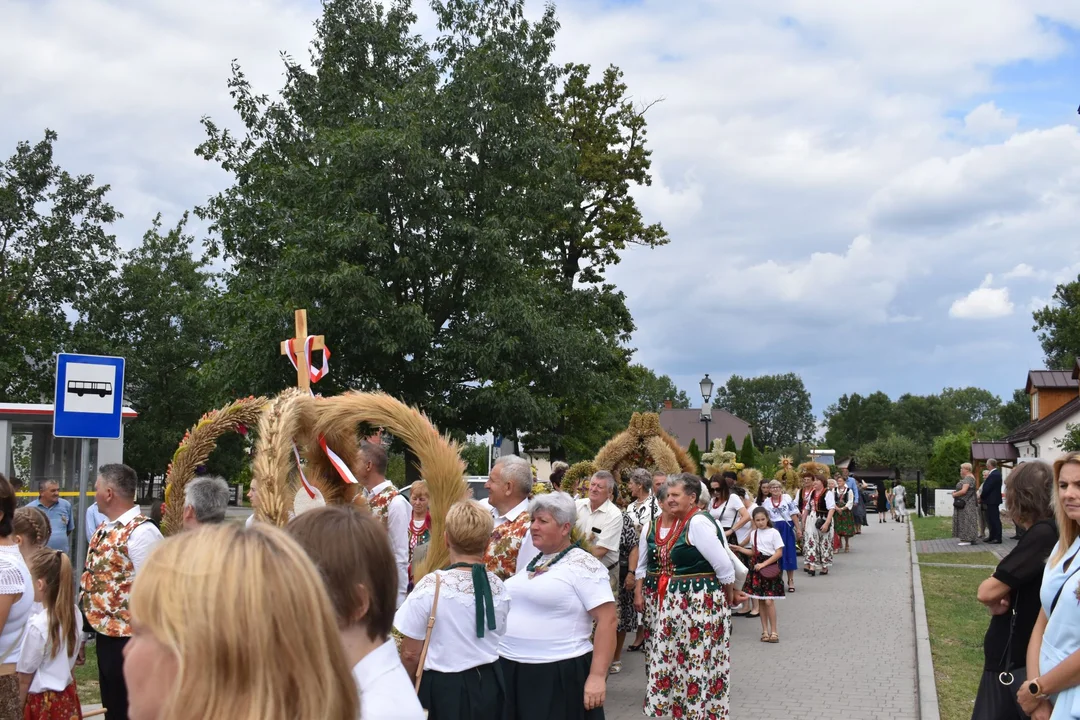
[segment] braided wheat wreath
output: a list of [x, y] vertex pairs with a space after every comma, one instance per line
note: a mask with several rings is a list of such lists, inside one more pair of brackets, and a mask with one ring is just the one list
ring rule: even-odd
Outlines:
[[420, 474], [428, 486], [432, 521], [430, 548], [425, 558], [413, 571], [418, 578], [449, 561], [449, 554], [444, 542], [444, 521], [450, 506], [466, 496], [465, 469], [457, 444], [441, 434], [421, 412], [384, 393], [349, 392], [335, 397], [319, 398], [293, 388], [272, 400], [260, 420], [253, 472], [259, 495], [257, 518], [280, 526], [287, 524], [299, 486], [293, 447], [294, 442], [305, 459], [305, 474], [310, 484], [317, 488], [329, 504], [364, 503], [358, 486], [345, 484], [320, 446], [319, 437], [347, 463], [355, 463], [361, 438], [373, 428], [384, 428], [406, 444], [418, 459]]

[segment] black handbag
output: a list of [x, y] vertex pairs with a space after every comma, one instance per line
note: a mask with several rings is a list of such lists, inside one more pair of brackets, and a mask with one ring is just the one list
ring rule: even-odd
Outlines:
[[962, 498], [954, 498], [953, 507], [956, 509], [961, 510], [965, 508], [966, 504], [966, 500]]
[[976, 696], [971, 720], [1015, 720], [1028, 717], [1023, 712], [1017, 700], [1017, 693], [1027, 677], [1026, 667], [1013, 667], [1012, 651], [1017, 615], [1015, 603], [1011, 610], [1009, 636], [1000, 666], [1003, 670], [999, 672], [991, 670], [984, 671]]

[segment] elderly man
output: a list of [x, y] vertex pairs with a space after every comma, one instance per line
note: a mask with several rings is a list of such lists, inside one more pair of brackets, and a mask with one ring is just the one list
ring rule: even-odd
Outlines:
[[537, 554], [532, 542], [530, 531], [529, 496], [532, 486], [532, 474], [529, 462], [515, 455], [504, 455], [497, 460], [485, 484], [491, 511], [494, 521], [494, 527], [484, 559], [488, 569], [503, 581], [525, 569], [527, 565]]
[[99, 683], [102, 703], [107, 709], [106, 720], [127, 719], [128, 697], [123, 672], [123, 651], [132, 634], [129, 601], [132, 584], [136, 575], [162, 535], [135, 503], [137, 480], [135, 471], [123, 464], [108, 464], [101, 467], [95, 484], [96, 504], [107, 519], [96, 531], [88, 548], [85, 567], [80, 583], [82, 591], [81, 604], [87, 623], [96, 631]]
[[383, 444], [366, 441], [361, 443], [355, 476], [365, 489], [369, 507], [373, 516], [380, 521], [387, 530], [398, 571], [398, 588], [397, 607], [401, 606], [406, 596], [408, 584], [409, 542], [408, 534], [412, 511], [410, 504], [385, 477], [388, 464], [388, 454]]
[[225, 480], [217, 476], [203, 476], [189, 482], [184, 489], [185, 501], [182, 517], [183, 526], [185, 530], [194, 529], [204, 524], [216, 524], [221, 523], [225, 520], [229, 497], [229, 489]]
[[48, 542], [48, 547], [70, 554], [70, 534], [75, 528], [73, 513], [70, 503], [59, 495], [59, 483], [54, 480], [44, 480], [39, 483], [39, 498], [27, 504], [31, 507], [36, 507], [42, 510], [49, 519], [52, 533]]
[[985, 523], [988, 534], [988, 544], [1002, 544], [1002, 529], [1000, 513], [1000, 509], [1002, 502], [1002, 474], [995, 459], [988, 459], [987, 464], [988, 473], [980, 489], [980, 503], [985, 513]]
[[614, 476], [610, 472], [602, 470], [594, 473], [589, 482], [588, 497], [577, 501], [577, 528], [594, 542], [592, 552], [609, 570], [613, 584], [617, 582], [620, 540], [622, 528], [622, 513], [611, 500], [615, 484]]

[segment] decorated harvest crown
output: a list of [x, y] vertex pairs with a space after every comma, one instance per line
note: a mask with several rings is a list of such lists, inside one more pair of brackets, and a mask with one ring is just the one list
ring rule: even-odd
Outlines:
[[799, 473], [800, 477], [805, 477], [810, 476], [815, 479], [819, 479], [825, 482], [830, 476], [828, 466], [813, 461], [804, 463], [799, 466]]
[[706, 476], [710, 478], [714, 475], [728, 471], [737, 473], [745, 467], [742, 463], [737, 462], [735, 452], [723, 450], [724, 441], [720, 439], [713, 439], [710, 451], [702, 454], [702, 462], [705, 466]]

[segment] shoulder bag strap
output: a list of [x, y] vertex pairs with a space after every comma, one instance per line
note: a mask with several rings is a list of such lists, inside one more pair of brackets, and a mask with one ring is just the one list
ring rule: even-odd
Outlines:
[[418, 693], [431, 638], [432, 630], [435, 623], [437, 607], [440, 593], [441, 583], [441, 576], [436, 572], [436, 586], [432, 606], [427, 623], [427, 627], [416, 673], [415, 685], [415, 689]]

